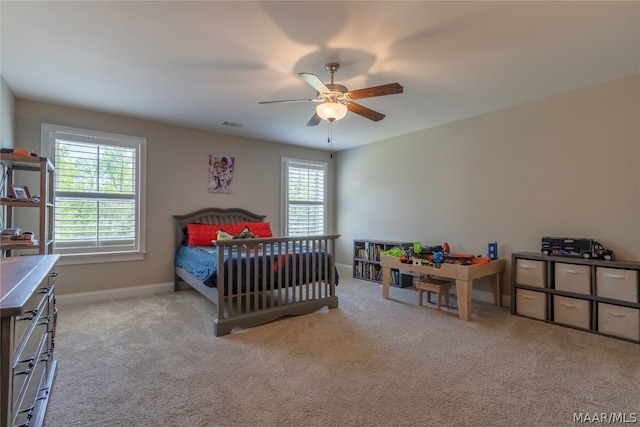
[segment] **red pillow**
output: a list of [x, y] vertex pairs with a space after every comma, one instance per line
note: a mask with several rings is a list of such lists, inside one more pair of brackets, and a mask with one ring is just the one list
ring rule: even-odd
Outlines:
[[259, 237], [263, 238], [272, 237], [272, 233], [271, 228], [269, 222], [247, 222], [243, 224], [248, 228], [250, 232]]
[[222, 226], [222, 230], [234, 236], [236, 236], [242, 232], [246, 227], [252, 233], [258, 237], [264, 238], [268, 237], [272, 237], [272, 233], [271, 228], [269, 222], [243, 222], [239, 223], [226, 224]]
[[215, 224], [201, 224], [194, 223], [190, 224], [187, 224], [188, 242], [188, 246], [212, 246], [212, 241], [217, 240], [217, 232], [223, 228], [223, 225]]
[[213, 241], [217, 240], [217, 233], [221, 230], [233, 236], [238, 236], [246, 227], [252, 233], [259, 237], [272, 237], [271, 227], [269, 222], [240, 222], [242, 223], [220, 224], [201, 224], [195, 223], [187, 224], [188, 242], [188, 246], [211, 246]]

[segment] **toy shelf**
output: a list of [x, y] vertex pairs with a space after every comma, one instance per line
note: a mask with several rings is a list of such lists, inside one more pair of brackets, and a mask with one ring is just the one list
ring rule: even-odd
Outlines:
[[[404, 248], [409, 248], [413, 246], [412, 242], [391, 241], [370, 239], [354, 239], [353, 277], [359, 279], [366, 280], [378, 283], [382, 283], [382, 268], [380, 264], [380, 253], [397, 246]], [[409, 287], [413, 285], [413, 275], [404, 273], [398, 269], [391, 270], [391, 285], [398, 287]]]

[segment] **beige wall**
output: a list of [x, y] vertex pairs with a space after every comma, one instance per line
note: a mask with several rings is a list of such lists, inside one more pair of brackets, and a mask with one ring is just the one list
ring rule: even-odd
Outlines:
[[[488, 242], [498, 241], [499, 257], [510, 258], [512, 251], [540, 251], [540, 238], [546, 235], [557, 236], [592, 237], [616, 252], [617, 259], [640, 260], [640, 76], [626, 78], [498, 111], [339, 153], [337, 157], [336, 180], [339, 184], [336, 199], [337, 226], [340, 233], [338, 262], [351, 264], [353, 238], [366, 238], [419, 241], [432, 246], [447, 241], [454, 252], [486, 254]], [[488, 289], [486, 282], [478, 287]]]
[[15, 99], [12, 92], [0, 73], [0, 147], [5, 148], [14, 148], [14, 107]]
[[[147, 255], [145, 261], [60, 267], [59, 295], [173, 281], [173, 240], [171, 214], [182, 214], [206, 206], [241, 207], [268, 215], [275, 232], [280, 226], [280, 157], [285, 156], [329, 161], [330, 193], [335, 193], [336, 222], [330, 221], [330, 231], [340, 233], [337, 262], [351, 265], [353, 238], [373, 238], [418, 241], [428, 244], [450, 243], [453, 251], [485, 255], [487, 242], [498, 241], [500, 257], [509, 258], [514, 251], [538, 251], [542, 235], [566, 235], [596, 238], [615, 251], [619, 259], [640, 260], [640, 75], [490, 113], [336, 154], [333, 164], [326, 152], [206, 132], [123, 117], [16, 99], [16, 145], [40, 151], [40, 123], [48, 123], [144, 137], [148, 140], [147, 188]], [[235, 195], [208, 194], [206, 158], [211, 152], [236, 156]], [[330, 212], [334, 212], [334, 198], [330, 198]], [[486, 281], [478, 288], [488, 290]]]
[[[142, 137], [147, 139], [147, 254], [144, 261], [64, 266], [59, 267], [59, 277], [57, 291], [59, 295], [90, 291], [96, 291], [142, 285], [173, 282], [174, 233], [172, 215], [183, 214], [206, 207], [240, 207], [267, 216], [275, 233], [280, 234], [280, 168], [281, 156], [329, 162], [329, 186], [333, 189], [333, 165], [327, 152], [161, 124], [153, 122], [17, 99], [16, 104], [16, 127], [17, 145], [40, 153], [41, 124], [46, 123]], [[234, 195], [208, 193], [208, 154], [234, 155], [236, 162], [234, 181]], [[333, 217], [329, 218], [329, 231], [334, 232]], [[333, 211], [333, 191], [331, 191], [329, 212]]]

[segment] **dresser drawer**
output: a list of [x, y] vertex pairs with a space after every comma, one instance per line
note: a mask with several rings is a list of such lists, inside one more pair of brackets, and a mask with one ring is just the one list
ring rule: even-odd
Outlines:
[[45, 403], [50, 391], [49, 386], [47, 383], [47, 378], [50, 367], [48, 360], [39, 360], [35, 366], [19, 402], [14, 412], [15, 416], [14, 421], [14, 425], [18, 426], [39, 425], [44, 418], [44, 412], [46, 408]]
[[28, 301], [22, 314], [14, 317], [11, 320], [14, 331], [13, 337], [14, 360], [16, 360], [19, 354], [29, 338], [28, 334], [35, 326], [43, 315], [47, 317], [49, 309], [49, 302], [50, 292], [46, 294], [35, 293]]
[[52, 322], [52, 317], [49, 312], [51, 294], [48, 294], [37, 309], [38, 313], [29, 321], [30, 325], [25, 338], [15, 350], [12, 366], [14, 402], [18, 396], [22, 391], [22, 384], [27, 384], [37, 362], [51, 345], [51, 341], [49, 332], [49, 328]]
[[515, 268], [516, 270], [516, 283], [518, 284], [539, 287], [547, 287], [546, 282], [546, 264], [544, 261], [540, 261], [523, 259], [517, 259]]
[[58, 275], [58, 273], [54, 271], [50, 273], [48, 277], [48, 285], [50, 288], [54, 286], [55, 284], [56, 279]]
[[591, 294], [590, 279], [591, 270], [589, 265], [581, 265], [561, 263], [555, 263], [555, 271], [554, 275], [555, 279], [555, 289], [563, 291], [589, 295]]
[[597, 296], [632, 302], [638, 302], [638, 271], [603, 267], [596, 267], [596, 294]]
[[633, 340], [640, 341], [640, 309], [617, 306], [598, 302], [598, 331], [604, 333]]
[[55, 294], [54, 293], [53, 286], [46, 297], [45, 304], [46, 309], [45, 310], [46, 316], [50, 319], [47, 330], [53, 333], [55, 332], [56, 320]]
[[554, 295], [553, 299], [554, 303], [553, 309], [554, 315], [554, 322], [572, 326], [584, 329], [590, 329], [591, 323], [591, 301]]
[[25, 334], [31, 329], [41, 314], [46, 296], [41, 294], [34, 294], [25, 305], [22, 314], [16, 316], [11, 319], [13, 332], [12, 337], [12, 347], [16, 350], [18, 349], [25, 338]]
[[12, 371], [13, 378], [12, 387], [12, 393], [13, 397], [12, 408], [17, 409], [20, 401], [25, 393], [27, 388], [32, 382], [32, 378], [39, 362], [46, 354], [50, 344], [49, 333], [48, 335], [46, 323], [39, 323], [33, 331], [23, 350], [15, 360]]
[[516, 313], [525, 316], [531, 317], [542, 320], [547, 320], [547, 293], [539, 292], [523, 289], [516, 289]]

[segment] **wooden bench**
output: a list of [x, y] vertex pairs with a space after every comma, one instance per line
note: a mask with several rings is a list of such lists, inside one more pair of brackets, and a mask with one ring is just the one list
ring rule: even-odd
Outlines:
[[432, 292], [436, 293], [436, 301], [437, 309], [441, 310], [441, 295], [443, 294], [445, 298], [445, 306], [449, 307], [449, 293], [451, 285], [451, 281], [447, 280], [435, 279], [429, 276], [424, 277], [420, 277], [415, 285], [418, 290], [418, 303], [421, 307], [423, 304], [423, 294], [426, 290], [429, 303], [430, 301]]

